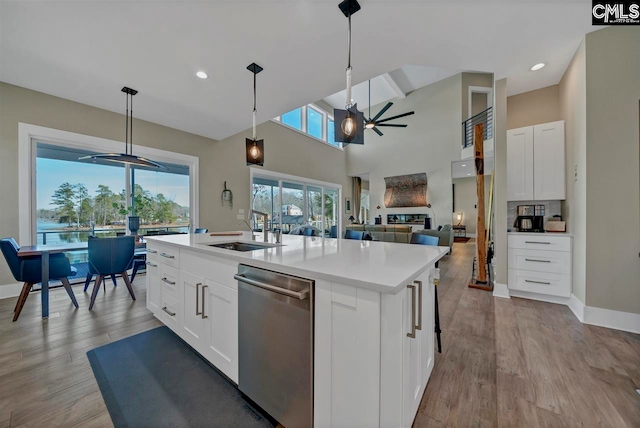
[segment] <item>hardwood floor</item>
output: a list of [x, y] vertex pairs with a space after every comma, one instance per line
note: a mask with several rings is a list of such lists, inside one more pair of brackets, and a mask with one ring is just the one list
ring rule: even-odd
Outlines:
[[[640, 336], [581, 324], [567, 307], [520, 299], [494, 299], [489, 292], [467, 288], [475, 243], [456, 243], [454, 253], [441, 266], [440, 309], [443, 338], [443, 354], [436, 354], [436, 363], [415, 423], [414, 427], [640, 427], [640, 396], [634, 390], [640, 387]], [[105, 293], [99, 292], [93, 312], [88, 311], [90, 293], [82, 293], [82, 286], [73, 287], [81, 307], [76, 311], [63, 288], [51, 292], [51, 318], [44, 322], [40, 319], [39, 293], [31, 293], [17, 322], [11, 322], [16, 298], [0, 300], [0, 427], [112, 427], [111, 421], [85, 353], [93, 348], [161, 325], [145, 308], [144, 276], [138, 276], [133, 285], [138, 300], [132, 301], [121, 278], [116, 289], [108, 283]]]
[[640, 396], [635, 390], [640, 387], [640, 335], [581, 324], [566, 306], [521, 299], [494, 299], [489, 292], [468, 288], [475, 242], [455, 243], [454, 252], [441, 266], [441, 282], [439, 289], [443, 352], [436, 355], [435, 366], [413, 427], [640, 427]]

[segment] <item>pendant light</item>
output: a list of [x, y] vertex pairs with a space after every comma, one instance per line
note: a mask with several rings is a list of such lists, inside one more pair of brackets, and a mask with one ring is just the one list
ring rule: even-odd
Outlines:
[[139, 91], [127, 87], [123, 87], [121, 91], [126, 94], [126, 118], [125, 141], [125, 153], [108, 153], [96, 154], [80, 157], [79, 160], [102, 160], [112, 162], [121, 163], [158, 169], [167, 169], [166, 167], [158, 163], [142, 157], [136, 156], [132, 154], [133, 124], [133, 98]]
[[344, 145], [351, 144], [364, 144], [364, 113], [357, 111], [357, 104], [352, 104], [351, 95], [351, 75], [352, 71], [351, 62], [351, 16], [362, 8], [356, 0], [344, 0], [339, 4], [339, 8], [348, 19], [348, 60], [346, 72], [346, 101], [344, 110], [338, 109], [334, 109], [334, 117], [335, 123], [341, 124], [335, 127], [335, 133], [334, 138], [336, 142], [340, 142]]
[[256, 122], [257, 120], [256, 95], [256, 75], [264, 69], [255, 63], [252, 63], [246, 68], [253, 73], [253, 130], [252, 139], [246, 139], [246, 165], [253, 165], [264, 166], [264, 140], [257, 140]]

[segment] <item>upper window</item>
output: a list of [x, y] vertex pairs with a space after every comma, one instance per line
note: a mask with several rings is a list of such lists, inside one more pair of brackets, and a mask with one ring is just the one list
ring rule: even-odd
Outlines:
[[335, 142], [334, 133], [334, 119], [328, 112], [312, 104], [295, 109], [273, 119], [282, 124], [304, 133], [314, 138], [329, 144], [337, 148], [342, 148], [341, 144]]

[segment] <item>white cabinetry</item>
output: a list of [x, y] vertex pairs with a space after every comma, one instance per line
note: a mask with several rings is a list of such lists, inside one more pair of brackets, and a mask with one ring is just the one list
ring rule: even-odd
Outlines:
[[508, 285], [509, 289], [544, 295], [563, 297], [570, 297], [572, 284], [571, 275], [571, 236], [548, 236], [547, 234], [527, 235], [509, 234], [508, 239]]
[[233, 381], [238, 381], [237, 288], [233, 275], [237, 270], [237, 263], [210, 256], [202, 256], [197, 253], [164, 246], [148, 242], [147, 307], [165, 324]]
[[566, 198], [565, 168], [564, 121], [560, 121], [514, 129], [507, 131], [507, 201], [546, 200], [562, 200]]

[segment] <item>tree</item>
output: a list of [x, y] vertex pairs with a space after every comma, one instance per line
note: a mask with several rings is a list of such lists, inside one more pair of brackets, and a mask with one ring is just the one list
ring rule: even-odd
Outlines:
[[76, 217], [76, 225], [79, 229], [81, 222], [87, 224], [91, 217], [92, 212], [93, 208], [92, 206], [91, 199], [89, 196], [87, 188], [82, 184], [77, 184], [72, 186], [73, 190], [73, 207]]
[[66, 222], [70, 227], [75, 215], [74, 198], [74, 186], [67, 182], [65, 182], [59, 186], [59, 187], [54, 193], [52, 197], [52, 204], [56, 207], [56, 211], [60, 223]]
[[100, 221], [102, 226], [106, 225], [108, 220], [112, 220], [114, 210], [113, 206], [114, 198], [114, 193], [110, 190], [108, 186], [100, 184], [96, 192], [97, 194], [94, 199], [94, 209], [96, 214], [96, 218]]

